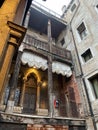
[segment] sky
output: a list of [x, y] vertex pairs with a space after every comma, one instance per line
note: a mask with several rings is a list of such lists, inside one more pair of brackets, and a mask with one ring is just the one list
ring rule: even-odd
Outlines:
[[52, 10], [61, 15], [62, 13], [62, 9], [63, 5], [66, 5], [66, 8], [71, 0], [45, 0], [47, 1], [39, 0], [33, 0], [39, 3]]

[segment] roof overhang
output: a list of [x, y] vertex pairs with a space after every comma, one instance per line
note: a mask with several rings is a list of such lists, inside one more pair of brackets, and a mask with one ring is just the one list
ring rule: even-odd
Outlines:
[[52, 38], [53, 38], [57, 39], [59, 35], [66, 27], [66, 22], [62, 20], [62, 19], [52, 15], [52, 14], [49, 13], [45, 11], [33, 4], [32, 4], [30, 12], [30, 18], [28, 27], [37, 31], [41, 33], [39, 34], [47, 34], [47, 30], [48, 22], [49, 18], [51, 21], [51, 30]]

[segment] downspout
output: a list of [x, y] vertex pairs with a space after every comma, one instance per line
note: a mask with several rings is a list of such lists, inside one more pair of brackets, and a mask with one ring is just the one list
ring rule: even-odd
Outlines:
[[78, 4], [79, 3], [77, 8], [70, 22], [70, 26], [71, 30], [70, 30], [72, 34], [72, 36], [74, 43], [73, 41], [75, 49], [78, 60], [80, 68], [81, 76], [83, 81], [84, 87], [87, 97], [87, 99], [89, 107], [90, 113], [91, 115], [94, 128], [94, 130], [97, 130], [96, 123], [95, 122], [93, 110], [91, 104], [88, 92], [86, 85], [85, 78], [84, 80], [83, 74], [84, 76], [81, 64], [79, 57], [79, 54], [78, 49], [77, 49], [75, 40], [72, 28], [72, 22], [74, 18], [74, 16], [75, 16], [77, 11], [78, 11], [80, 4], [79, 0], [78, 0]]

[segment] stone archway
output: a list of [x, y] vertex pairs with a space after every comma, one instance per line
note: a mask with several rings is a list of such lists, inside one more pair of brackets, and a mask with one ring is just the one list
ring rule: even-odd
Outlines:
[[33, 68], [34, 69], [29, 69], [26, 71], [24, 71], [23, 83], [22, 86], [20, 94], [20, 105], [22, 108], [22, 112], [26, 114], [42, 115], [48, 115], [48, 96], [47, 83], [47, 79], [46, 74], [47, 76], [47, 71], [37, 70]]

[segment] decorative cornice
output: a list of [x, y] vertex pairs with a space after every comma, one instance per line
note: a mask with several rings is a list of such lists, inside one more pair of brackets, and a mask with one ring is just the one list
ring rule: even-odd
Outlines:
[[9, 37], [10, 35], [8, 42], [9, 40], [9, 44], [16, 46], [19, 46], [23, 40], [24, 37], [27, 29], [22, 26], [16, 24], [10, 21], [8, 21], [7, 24], [10, 28], [10, 33]]

